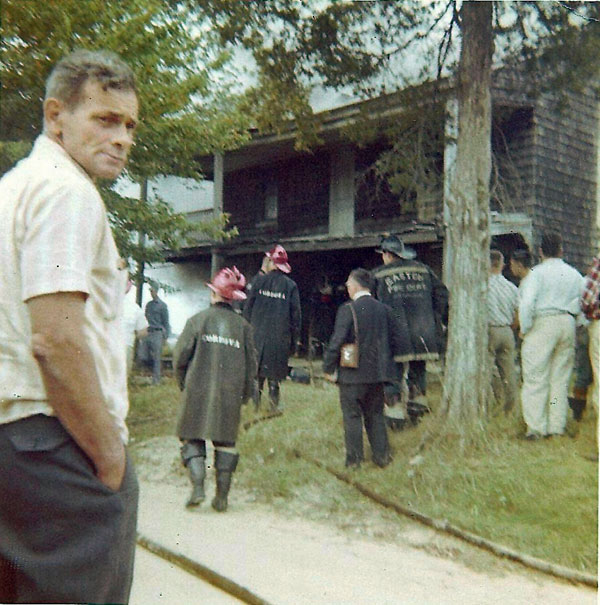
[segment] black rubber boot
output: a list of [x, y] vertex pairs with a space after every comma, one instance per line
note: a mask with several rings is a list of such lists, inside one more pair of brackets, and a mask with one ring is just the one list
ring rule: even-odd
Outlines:
[[568, 397], [569, 405], [573, 412], [573, 417], [575, 421], [581, 421], [586, 405], [586, 400], [572, 397]]
[[236, 469], [239, 458], [239, 454], [235, 454], [217, 449], [216, 448], [215, 453], [216, 487], [216, 494], [211, 504], [212, 508], [219, 512], [223, 512], [227, 510], [228, 504], [228, 495], [230, 490], [232, 475]]
[[189, 440], [183, 441], [180, 452], [182, 461], [184, 465], [188, 470], [192, 487], [192, 491], [185, 507], [193, 507], [199, 505], [205, 498], [204, 486], [205, 474], [206, 445], [204, 440]]
[[278, 381], [269, 381], [269, 395], [270, 407], [271, 411], [275, 411], [281, 409], [279, 408], [280, 394], [280, 387]]
[[255, 378], [253, 384], [253, 390], [252, 397], [256, 413], [259, 411], [262, 392], [263, 385], [265, 379]]
[[188, 508], [197, 506], [205, 500], [204, 480], [206, 475], [205, 462], [205, 457], [195, 456], [187, 461], [187, 465], [192, 485], [192, 491], [186, 505]]

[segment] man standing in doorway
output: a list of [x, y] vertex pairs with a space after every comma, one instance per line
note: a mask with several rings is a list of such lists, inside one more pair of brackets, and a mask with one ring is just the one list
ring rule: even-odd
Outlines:
[[[379, 300], [392, 308], [403, 332], [403, 343], [402, 352], [394, 358], [401, 364], [410, 363], [408, 374], [410, 400], [426, 405], [426, 361], [431, 360], [438, 360], [443, 349], [443, 324], [447, 323], [448, 303], [448, 293], [445, 286], [428, 266], [416, 260], [416, 253], [413, 249], [406, 247], [401, 239], [394, 234], [383, 238], [378, 252], [382, 255], [383, 265], [375, 269], [373, 273], [376, 284], [376, 295]], [[397, 382], [385, 392], [388, 405], [386, 412], [393, 428], [402, 428], [407, 419], [406, 403], [402, 395], [402, 382]], [[401, 366], [400, 375], [406, 374], [405, 368]]]
[[523, 379], [522, 396], [523, 417], [527, 425], [526, 439], [535, 440], [545, 436], [562, 435], [566, 427], [568, 404], [567, 394], [574, 361], [575, 337], [575, 317], [580, 311], [579, 302], [584, 286], [584, 278], [579, 272], [562, 260], [562, 239], [559, 233], [551, 230], [542, 234], [540, 250], [541, 263], [533, 268], [521, 286], [520, 293], [519, 313], [520, 329], [523, 339], [521, 354]]
[[266, 253], [267, 261], [264, 265], [265, 274], [258, 274], [253, 280], [242, 315], [250, 322], [254, 329], [254, 339], [258, 356], [258, 381], [254, 399], [255, 407], [259, 407], [264, 381], [268, 381], [270, 407], [272, 411], [279, 409], [280, 401], [280, 383], [288, 374], [288, 356], [300, 345], [301, 309], [297, 285], [288, 275], [291, 271], [286, 251], [281, 245], [277, 245]]
[[127, 275], [122, 266], [95, 179], [115, 179], [125, 166], [138, 118], [138, 103], [133, 72], [117, 55], [104, 52], [77, 51], [61, 60], [49, 76], [43, 108], [44, 129], [29, 155], [0, 180], [0, 358], [0, 602], [41, 603], [127, 603], [132, 580], [138, 491], [137, 480], [126, 453], [128, 403], [125, 356], [120, 317]]
[[152, 384], [160, 384], [162, 367], [162, 350], [164, 342], [170, 335], [170, 331], [168, 307], [164, 301], [159, 298], [158, 293], [158, 288], [155, 286], [150, 286], [150, 292], [152, 299], [146, 304], [145, 313], [148, 324], [148, 335], [146, 340], [148, 349], [148, 355], [152, 364]]
[[513, 331], [518, 305], [518, 288], [503, 276], [504, 258], [501, 252], [497, 250], [490, 250], [490, 273], [488, 281], [487, 303], [488, 307], [488, 345], [491, 359], [492, 377], [492, 386], [497, 405], [504, 400], [504, 412], [507, 413], [512, 410], [517, 399], [517, 383], [515, 363], [515, 340]]

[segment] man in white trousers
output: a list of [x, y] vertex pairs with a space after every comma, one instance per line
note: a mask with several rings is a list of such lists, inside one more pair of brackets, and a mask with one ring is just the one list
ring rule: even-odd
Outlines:
[[523, 339], [522, 350], [522, 371], [523, 375], [522, 398], [523, 417], [527, 425], [526, 439], [531, 440], [565, 434], [568, 406], [568, 387], [574, 363], [575, 333], [575, 317], [580, 311], [579, 302], [584, 286], [584, 278], [578, 271], [562, 260], [562, 238], [556, 231], [543, 232], [539, 253], [542, 260], [531, 272], [522, 285], [519, 309], [520, 328]]

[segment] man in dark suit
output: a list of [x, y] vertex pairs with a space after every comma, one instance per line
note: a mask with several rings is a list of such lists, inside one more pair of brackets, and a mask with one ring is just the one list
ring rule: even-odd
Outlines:
[[[380, 467], [386, 466], [391, 460], [391, 456], [383, 413], [384, 405], [383, 383], [397, 380], [396, 367], [392, 359], [402, 348], [402, 338], [400, 329], [391, 308], [374, 299], [371, 295], [373, 280], [369, 271], [361, 268], [353, 270], [348, 277], [346, 285], [351, 301], [338, 310], [333, 334], [324, 356], [323, 367], [326, 379], [339, 384], [346, 446], [346, 467], [358, 467], [364, 459], [362, 433], [363, 420], [371, 448], [373, 462]], [[358, 342], [359, 355], [358, 368], [340, 367], [340, 351], [344, 343]], [[353, 310], [355, 315], [357, 328], [355, 332]]]

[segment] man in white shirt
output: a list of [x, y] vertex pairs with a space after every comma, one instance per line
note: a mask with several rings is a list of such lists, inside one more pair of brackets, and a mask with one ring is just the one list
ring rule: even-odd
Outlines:
[[494, 372], [492, 376], [492, 386], [497, 404], [504, 399], [504, 410], [507, 414], [513, 408], [517, 398], [517, 384], [515, 366], [515, 343], [513, 329], [518, 303], [518, 288], [503, 276], [504, 258], [501, 252], [497, 250], [490, 250], [490, 273], [488, 281], [487, 301], [488, 305], [488, 341], [492, 364], [492, 369], [497, 369], [498, 375]]
[[123, 337], [126, 347], [126, 355], [127, 373], [130, 373], [133, 366], [134, 352], [136, 339], [140, 339], [147, 336], [148, 323], [143, 309], [137, 303], [135, 297], [135, 289], [133, 289], [131, 279], [127, 284], [123, 308], [122, 326], [123, 330]]
[[138, 491], [137, 478], [126, 454], [127, 428], [125, 422], [128, 406], [125, 358], [120, 319], [126, 278], [108, 222], [105, 208], [94, 182], [96, 178], [116, 179], [125, 165], [139, 113], [133, 71], [116, 55], [104, 52], [76, 51], [57, 63], [46, 84], [43, 134], [38, 137], [31, 153], [0, 180], [0, 192], [0, 416], [0, 602], [127, 603], [133, 574]]
[[534, 440], [544, 436], [562, 435], [565, 431], [568, 407], [568, 386], [573, 368], [575, 340], [575, 317], [579, 312], [579, 300], [583, 290], [584, 278], [579, 272], [562, 260], [562, 238], [557, 232], [549, 231], [542, 235], [540, 251], [541, 263], [533, 268], [520, 287], [519, 320], [523, 342], [521, 351], [523, 380], [522, 395], [523, 416], [527, 426], [526, 439]]

